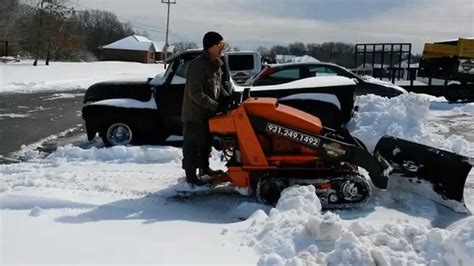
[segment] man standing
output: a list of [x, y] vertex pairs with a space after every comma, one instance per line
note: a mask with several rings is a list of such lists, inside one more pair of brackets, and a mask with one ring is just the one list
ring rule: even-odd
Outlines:
[[212, 170], [209, 166], [209, 156], [211, 149], [212, 141], [212, 137], [209, 130], [208, 120], [216, 114], [219, 106], [219, 97], [222, 92], [222, 69], [223, 63], [220, 58], [223, 54], [225, 46], [222, 36], [216, 32], [207, 32], [203, 38], [203, 50], [202, 54], [191, 62], [188, 71], [183, 101], [181, 119], [183, 123], [183, 156], [182, 167], [185, 171], [186, 175], [186, 181], [191, 184], [200, 186], [207, 183], [197, 177], [196, 171], [199, 167], [200, 174], [204, 175], [213, 176], [220, 172]]

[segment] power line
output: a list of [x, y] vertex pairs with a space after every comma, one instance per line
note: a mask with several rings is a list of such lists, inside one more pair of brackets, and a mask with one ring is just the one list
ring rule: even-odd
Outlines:
[[[169, 24], [170, 8], [171, 4], [176, 4], [176, 0], [161, 0], [161, 3], [163, 3], [167, 4], [167, 18], [166, 31], [165, 44], [162, 55], [164, 54], [164, 61], [166, 62], [167, 56], [167, 50], [169, 45], [168, 41], [169, 29]], [[166, 64], [165, 63], [165, 68], [166, 66]]]
[[[135, 25], [135, 24], [130, 22], [134, 28], [140, 29], [142, 30], [154, 32], [159, 33], [165, 33], [166, 31], [162, 29], [158, 28], [149, 27], [145, 26]], [[171, 32], [169, 34], [177, 39], [182, 40], [180, 41], [193, 42], [188, 39], [184, 37], [182, 37], [178, 35]]]
[[[139, 22], [133, 21], [135, 22], [129, 21], [131, 22], [136, 25], [136, 24], [151, 28], [161, 30], [164, 32], [166, 30], [162, 28], [161, 27], [149, 24], [143, 23], [144, 22]], [[174, 31], [170, 29], [169, 30], [170, 34], [182, 40], [188, 41], [191, 42], [187, 37]]]
[[[117, 18], [125, 22], [129, 22], [133, 27], [138, 29], [145, 30], [158, 33], [165, 33], [165, 29], [158, 26], [145, 23], [132, 20], [131, 19], [122, 17], [115, 14]], [[180, 41], [195, 42], [191, 40], [186, 36], [170, 29], [169, 30], [169, 34], [177, 39], [182, 40]], [[76, 2], [73, 2], [74, 5], [81, 7], [87, 10], [88, 9], [93, 9], [91, 8], [83, 5]], [[76, 10], [76, 12], [81, 12], [77, 10]]]

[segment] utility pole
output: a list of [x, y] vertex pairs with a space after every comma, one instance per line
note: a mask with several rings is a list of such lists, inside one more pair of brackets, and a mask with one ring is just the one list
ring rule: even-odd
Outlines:
[[[169, 29], [169, 23], [170, 5], [172, 4], [176, 4], [176, 0], [161, 0], [162, 3], [167, 4], [167, 17], [166, 34], [165, 45], [163, 48], [162, 58], [164, 53], [164, 61], [166, 61], [167, 57], [167, 53], [169, 45], [168, 41]], [[166, 64], [165, 62], [165, 66], [166, 68]]]

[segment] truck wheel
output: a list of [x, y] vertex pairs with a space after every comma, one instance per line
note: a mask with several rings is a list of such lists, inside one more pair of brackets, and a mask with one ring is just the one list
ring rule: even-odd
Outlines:
[[284, 180], [277, 178], [263, 178], [259, 180], [257, 185], [256, 194], [257, 200], [262, 203], [274, 206], [278, 201], [281, 193], [284, 189], [288, 187], [288, 184]]
[[100, 135], [103, 140], [105, 146], [108, 147], [119, 145], [124, 145], [131, 144], [134, 139], [134, 133], [131, 126], [127, 123], [121, 122], [115, 122], [117, 123], [112, 123], [108, 126], [103, 128]]
[[447, 90], [444, 96], [449, 102], [456, 102], [461, 99], [460, 95], [461, 91], [460, 90], [460, 86], [456, 84], [452, 84], [447, 87]]

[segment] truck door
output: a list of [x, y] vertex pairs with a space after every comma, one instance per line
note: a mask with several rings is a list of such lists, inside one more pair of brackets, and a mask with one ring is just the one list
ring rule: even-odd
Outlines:
[[164, 125], [171, 134], [182, 134], [181, 109], [188, 67], [191, 62], [197, 55], [177, 58], [175, 62], [171, 65], [172, 71], [162, 87], [156, 90], [157, 103]]

